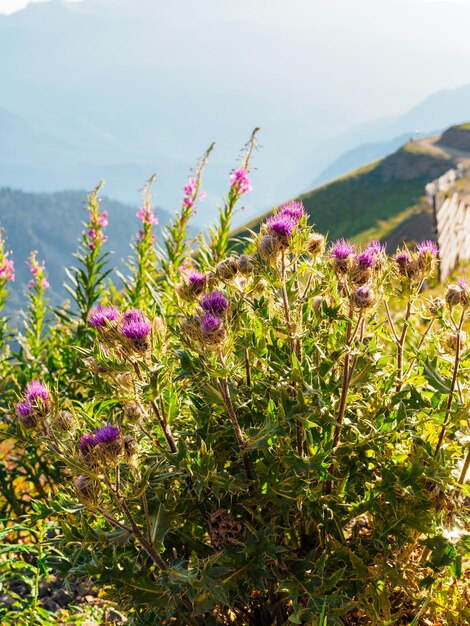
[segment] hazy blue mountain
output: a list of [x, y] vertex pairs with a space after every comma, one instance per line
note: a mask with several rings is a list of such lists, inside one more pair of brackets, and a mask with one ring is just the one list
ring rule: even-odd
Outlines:
[[[75, 264], [72, 254], [77, 249], [83, 222], [87, 217], [87, 213], [84, 209], [86, 200], [86, 191], [67, 191], [52, 193], [28, 193], [4, 187], [0, 192], [0, 226], [5, 232], [8, 249], [12, 251], [16, 272], [16, 279], [12, 286], [13, 297], [12, 306], [17, 309], [24, 301], [24, 291], [30, 278], [26, 262], [32, 250], [37, 250], [39, 258], [45, 260], [52, 289], [52, 298], [56, 303], [67, 295], [62, 285], [66, 277], [64, 268]], [[105, 247], [112, 253], [111, 263], [115, 266], [123, 268], [122, 260], [128, 258], [131, 252], [130, 245], [138, 232], [139, 222], [135, 215], [136, 205], [132, 206], [121, 203], [104, 196], [101, 206], [109, 212], [108, 242]], [[156, 210], [161, 226], [169, 221], [170, 216], [162, 210]]]

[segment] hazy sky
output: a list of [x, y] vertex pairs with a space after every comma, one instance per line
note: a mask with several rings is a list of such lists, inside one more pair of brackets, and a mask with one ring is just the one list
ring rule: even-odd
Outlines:
[[[81, 0], [69, 0], [64, 6], [36, 5], [21, 12], [29, 0], [0, 0], [0, 27], [0, 108], [17, 115], [44, 135], [51, 135], [55, 143], [71, 142], [70, 159], [80, 154], [81, 172], [91, 160], [109, 181], [109, 195], [114, 195], [113, 179], [104, 166], [139, 168], [129, 174], [134, 189], [156, 168], [163, 181], [182, 180], [197, 156], [214, 139], [218, 147], [211, 160], [214, 176], [224, 177], [252, 127], [260, 124], [262, 149], [256, 159], [260, 180], [252, 197], [262, 208], [273, 198], [303, 191], [338, 155], [366, 140], [345, 147], [336, 139], [350, 129], [377, 119], [399, 117], [434, 93], [470, 83], [470, 0]], [[58, 159], [65, 186], [92, 186], [96, 172], [76, 180], [66, 176], [65, 159]], [[404, 131], [424, 130], [419, 120]], [[169, 199], [165, 204], [174, 205], [180, 186]], [[79, 149], [90, 147], [85, 159]], [[39, 172], [36, 180], [47, 179]], [[338, 152], [326, 151], [325, 144]]]

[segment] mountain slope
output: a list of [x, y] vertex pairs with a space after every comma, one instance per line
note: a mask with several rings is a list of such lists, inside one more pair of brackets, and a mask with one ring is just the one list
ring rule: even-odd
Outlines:
[[[414, 231], [433, 237], [432, 227], [433, 223], [429, 208], [423, 200], [424, 190], [426, 183], [442, 174], [456, 164], [455, 159], [443, 149], [434, 146], [430, 143], [410, 142], [391, 155], [352, 172], [327, 184], [312, 190], [298, 197], [303, 203], [312, 223], [320, 233], [328, 233], [330, 240], [340, 237], [350, 237], [357, 240], [372, 238], [389, 239], [394, 242], [398, 236], [405, 240], [413, 238]], [[269, 212], [235, 232], [234, 236], [245, 236], [249, 229], [257, 231], [261, 223], [271, 212]], [[409, 225], [404, 229], [403, 224]]]
[[[52, 298], [56, 304], [66, 293], [62, 286], [65, 279], [65, 268], [75, 264], [72, 254], [77, 249], [79, 236], [83, 228], [83, 221], [88, 218], [85, 210], [86, 192], [76, 191], [66, 191], [49, 194], [27, 193], [3, 187], [0, 191], [0, 228], [4, 229], [7, 240], [7, 249], [12, 250], [16, 271], [16, 279], [12, 287], [12, 307], [16, 309], [24, 302], [23, 293], [30, 278], [26, 262], [31, 250], [37, 250], [39, 258], [45, 260], [52, 289]], [[107, 250], [113, 253], [111, 263], [122, 268], [122, 259], [129, 257], [131, 241], [138, 231], [139, 222], [135, 216], [136, 208], [104, 197], [101, 205], [109, 211], [109, 221]], [[169, 221], [169, 214], [157, 209], [156, 213], [162, 226]]]

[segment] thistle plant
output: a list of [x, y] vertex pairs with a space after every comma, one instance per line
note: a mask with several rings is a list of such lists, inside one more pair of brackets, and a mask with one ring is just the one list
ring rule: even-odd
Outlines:
[[430, 299], [425, 287], [437, 268], [437, 249], [430, 241], [387, 254], [381, 242], [372, 241], [362, 247], [343, 239], [329, 243], [309, 225], [304, 206], [295, 200], [275, 208], [245, 250], [231, 248], [227, 232], [236, 201], [249, 190], [248, 172], [254, 136], [241, 171], [235, 173], [219, 225], [212, 229], [213, 242], [194, 259], [181, 241], [167, 260], [171, 278], [157, 281], [140, 306], [130, 305], [125, 293], [95, 297], [84, 318], [91, 341], [78, 346], [81, 393], [73, 380], [27, 380], [9, 412], [8, 428], [28, 446], [44, 441], [55, 466], [60, 466], [65, 477], [54, 498], [37, 498], [32, 519], [53, 518], [62, 525], [63, 550], [73, 565], [74, 575], [92, 576], [118, 599], [134, 624], [167, 623], [195, 625], [285, 626], [289, 624], [350, 626], [360, 623], [374, 626], [437, 623], [460, 626], [470, 621], [467, 598], [469, 522], [465, 502], [469, 495], [468, 399], [470, 351], [467, 346], [469, 290], [464, 280], [448, 286], [443, 298]]

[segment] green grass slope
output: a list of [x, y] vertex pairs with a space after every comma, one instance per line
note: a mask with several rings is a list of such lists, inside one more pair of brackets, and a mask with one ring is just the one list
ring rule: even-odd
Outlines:
[[[298, 199], [302, 200], [312, 222], [320, 233], [328, 233], [331, 240], [342, 236], [360, 240], [369, 237], [387, 239], [387, 235], [417, 214], [428, 211], [422, 200], [426, 183], [442, 174], [454, 165], [454, 161], [445, 154], [428, 150], [417, 142], [407, 144], [391, 155], [302, 195]], [[248, 235], [248, 229], [257, 231], [260, 224], [271, 212], [267, 212], [234, 233], [238, 237]]]

